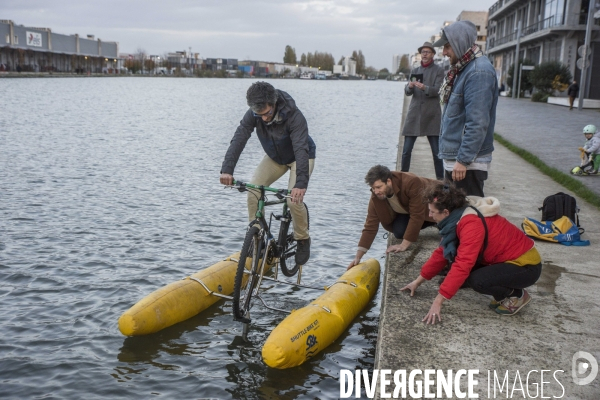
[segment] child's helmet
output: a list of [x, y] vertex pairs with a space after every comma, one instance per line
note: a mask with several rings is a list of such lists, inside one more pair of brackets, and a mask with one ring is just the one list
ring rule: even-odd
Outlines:
[[595, 125], [588, 125], [583, 128], [583, 133], [586, 134], [595, 134], [597, 131], [597, 129]]

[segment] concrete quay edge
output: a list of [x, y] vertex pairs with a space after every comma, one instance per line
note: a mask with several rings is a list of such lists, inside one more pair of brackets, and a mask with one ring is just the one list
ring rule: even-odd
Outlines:
[[[515, 316], [500, 316], [488, 308], [489, 298], [468, 289], [460, 290], [452, 300], [443, 304], [441, 325], [428, 326], [421, 323], [440, 287], [435, 279], [422, 285], [412, 298], [400, 289], [419, 274], [420, 268], [439, 243], [439, 234], [434, 227], [422, 231], [419, 239], [407, 252], [389, 255], [386, 259], [382, 291], [382, 300], [375, 363], [375, 370], [407, 371], [431, 369], [440, 370], [478, 369], [480, 373], [475, 392], [482, 398], [509, 398], [505, 393], [488, 393], [488, 371], [496, 372], [502, 380], [507, 371], [511, 388], [517, 383], [513, 398], [522, 398], [516, 376], [518, 371], [524, 389], [528, 382], [530, 398], [541, 398], [539, 393], [534, 397], [535, 384], [540, 385], [540, 373], [532, 373], [526, 383], [527, 372], [549, 370], [556, 374], [557, 380], [550, 375], [544, 378], [544, 396], [561, 396], [565, 399], [600, 399], [600, 375], [590, 384], [582, 386], [574, 384], [571, 374], [574, 353], [581, 351], [589, 352], [600, 362], [600, 225], [600, 210], [576, 197], [580, 209], [580, 223], [586, 230], [582, 237], [591, 241], [591, 247], [572, 247], [537, 241], [536, 245], [544, 261], [542, 276], [538, 282], [528, 289], [533, 300]], [[574, 195], [496, 141], [492, 167], [485, 185], [485, 195], [497, 197], [501, 204], [501, 214], [519, 227], [524, 217], [541, 218], [540, 206], [545, 197], [560, 191]], [[554, 151], [554, 146], [569, 146], [567, 142], [580, 143], [583, 136], [579, 130], [586, 124], [572, 118], [567, 121], [568, 129], [578, 128], [578, 137], [559, 135], [560, 126], [547, 125], [544, 115], [557, 113], [556, 107], [536, 104], [529, 108], [526, 102], [503, 98], [498, 107], [496, 130], [512, 142], [520, 134], [533, 135], [516, 144], [532, 152], [531, 144], [543, 144]], [[434, 179], [432, 155], [426, 138], [418, 138], [413, 151], [411, 172]], [[506, 122], [516, 118], [517, 108], [531, 119], [519, 131], [515, 131], [518, 121]], [[398, 163], [401, 157], [402, 141], [400, 136]], [[375, 398], [382, 398], [378, 385]], [[563, 155], [567, 154], [564, 148], [556, 148]], [[585, 116], [592, 117], [594, 112], [587, 111]], [[534, 126], [541, 128], [534, 131], [528, 129]], [[559, 162], [566, 163], [566, 157]]]

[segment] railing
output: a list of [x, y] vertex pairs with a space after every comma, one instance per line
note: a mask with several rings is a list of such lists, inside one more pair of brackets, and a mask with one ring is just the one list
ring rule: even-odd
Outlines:
[[[588, 14], [587, 12], [583, 12], [578, 14], [578, 24], [581, 25], [587, 25]], [[600, 25], [600, 19], [594, 19], [593, 22], [594, 25]]]
[[563, 19], [561, 15], [552, 16], [528, 26], [523, 29], [523, 36], [532, 34], [541, 30], [551, 28], [551, 27], [563, 25]]
[[499, 10], [505, 6], [517, 0], [500, 0], [495, 3], [489, 8], [488, 18], [490, 17]]
[[495, 41], [495, 46], [499, 46], [506, 43], [516, 40], [517, 36], [517, 32], [516, 31], [512, 33], [503, 37], [499, 38]]
[[[526, 27], [522, 29], [521, 37], [527, 36], [542, 30], [551, 28], [557, 26], [563, 25], [563, 20], [562, 16], [552, 16], [537, 22]], [[516, 31], [497, 39], [492, 38], [489, 40], [488, 49], [513, 41], [517, 39], [517, 31]]]

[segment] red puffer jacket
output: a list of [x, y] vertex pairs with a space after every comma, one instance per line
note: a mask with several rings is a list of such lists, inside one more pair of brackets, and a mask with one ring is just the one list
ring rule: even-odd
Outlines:
[[[483, 245], [485, 234], [482, 222], [477, 215], [470, 214], [461, 218], [457, 225], [457, 235], [459, 242], [456, 258], [446, 278], [440, 286], [439, 293], [447, 299], [451, 299], [468, 277], [478, 258]], [[489, 265], [502, 263], [508, 261], [515, 260], [535, 246], [533, 240], [529, 238], [518, 228], [500, 215], [485, 218], [488, 231], [488, 238], [487, 247], [483, 255], [483, 265]], [[435, 276], [448, 264], [443, 255], [443, 249], [440, 245], [433, 253], [427, 262], [422, 266], [421, 276], [429, 281]]]

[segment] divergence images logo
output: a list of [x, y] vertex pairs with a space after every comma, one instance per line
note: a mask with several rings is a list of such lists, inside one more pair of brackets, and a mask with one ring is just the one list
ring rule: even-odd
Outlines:
[[[580, 385], [586, 385], [592, 382], [596, 377], [598, 373], [598, 363], [594, 356], [588, 352], [582, 351], [578, 351], [573, 355], [572, 362], [572, 377], [575, 384]], [[583, 358], [586, 361], [582, 361]], [[585, 374], [589, 374], [586, 377]]]

